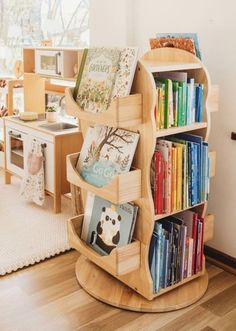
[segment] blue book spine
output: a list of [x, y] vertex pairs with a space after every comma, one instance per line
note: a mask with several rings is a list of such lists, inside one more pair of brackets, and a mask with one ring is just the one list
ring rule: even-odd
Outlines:
[[166, 239], [165, 242], [165, 252], [166, 256], [165, 263], [165, 272], [164, 287], [166, 288], [168, 285], [168, 273], [170, 261], [170, 254], [169, 239]]
[[186, 123], [187, 125], [191, 124], [191, 86], [189, 82], [187, 85], [187, 102], [186, 117]]
[[188, 197], [189, 200], [188, 205], [191, 206], [192, 204], [192, 151], [191, 144], [193, 143], [189, 142], [187, 143], [188, 149], [188, 175], [189, 173], [188, 180], [189, 180], [188, 187], [188, 192], [189, 190]]
[[203, 84], [199, 84], [200, 92], [199, 108], [199, 117], [198, 122], [202, 122], [203, 120], [203, 115], [204, 101], [203, 88]]
[[192, 153], [192, 173], [193, 177], [192, 194], [192, 205], [194, 205], [198, 203], [198, 181], [197, 158], [197, 147], [195, 143], [193, 143]]
[[200, 106], [199, 108], [200, 100], [200, 87], [197, 85], [195, 85], [195, 122], [199, 122], [199, 114], [200, 108], [199, 110]]
[[165, 243], [166, 239], [165, 239], [163, 231], [162, 232], [161, 238], [160, 255], [160, 288], [164, 288], [165, 271]]
[[194, 84], [194, 78], [193, 80], [193, 88], [192, 86], [193, 92], [192, 98], [191, 113], [191, 123], [195, 123], [196, 109], [195, 103], [196, 101], [195, 102], [196, 96], [196, 92]]
[[160, 290], [160, 277], [161, 255], [161, 251], [162, 233], [162, 225], [156, 221], [154, 229], [154, 233], [157, 237], [156, 252], [156, 274], [155, 280], [156, 278], [155, 287], [155, 293], [158, 293]]

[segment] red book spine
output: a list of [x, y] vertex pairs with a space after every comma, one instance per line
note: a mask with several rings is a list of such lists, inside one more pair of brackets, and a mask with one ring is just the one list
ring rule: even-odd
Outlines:
[[192, 233], [193, 243], [193, 247], [192, 264], [192, 275], [196, 273], [196, 252], [197, 236], [197, 228], [198, 218], [198, 214], [196, 213], [194, 213], [193, 218], [193, 224]]
[[157, 211], [157, 192], [158, 194], [157, 189], [157, 155], [158, 155], [157, 151], [154, 152], [153, 165], [152, 164], [153, 168], [152, 167], [154, 174], [153, 182], [154, 180], [153, 187], [153, 196], [154, 206], [154, 210], [155, 214], [159, 213]]
[[196, 273], [200, 272], [201, 270], [201, 258], [202, 242], [202, 223], [200, 219], [198, 220], [197, 231], [197, 238], [196, 261]]
[[201, 232], [202, 232], [201, 235], [201, 246], [200, 261], [200, 271], [202, 271], [203, 267], [203, 262], [204, 246], [204, 227], [205, 225], [204, 218], [200, 218], [200, 222], [202, 223]]
[[156, 200], [157, 214], [162, 214], [163, 212], [163, 186], [164, 174], [163, 157], [161, 151], [158, 150], [155, 152], [156, 156], [155, 171], [156, 177], [155, 175], [156, 183]]

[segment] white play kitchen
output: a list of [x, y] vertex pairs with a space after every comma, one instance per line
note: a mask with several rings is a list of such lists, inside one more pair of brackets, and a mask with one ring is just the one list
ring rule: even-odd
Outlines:
[[[70, 185], [66, 178], [66, 155], [80, 151], [82, 141], [82, 137], [77, 124], [67, 118], [60, 117], [55, 123], [51, 123], [46, 120], [45, 111], [45, 95], [48, 94], [64, 95], [65, 86], [51, 81], [51, 79], [69, 79], [73, 85], [75, 78], [73, 68], [78, 66], [79, 58], [79, 50], [71, 50], [39, 49], [27, 48], [23, 50], [24, 58], [24, 105], [26, 117], [16, 116], [9, 116], [4, 118], [5, 152], [5, 184], [11, 184], [11, 175], [15, 175], [29, 182], [33, 178], [27, 178], [26, 173], [31, 167], [31, 171], [41, 167], [39, 161], [42, 160], [43, 166], [44, 186], [45, 192], [53, 197], [54, 201], [54, 213], [61, 212], [61, 195], [70, 192]], [[70, 72], [70, 77], [63, 77], [62, 75], [58, 78], [57, 71], [49, 70], [47, 75], [46, 71], [39, 70], [39, 55], [45, 60], [45, 54], [49, 57], [51, 53], [53, 54], [64, 54], [64, 62], [66, 59], [66, 70], [60, 70], [61, 73], [65, 72], [67, 76]], [[33, 146], [37, 147], [38, 157], [36, 154], [32, 156]], [[57, 56], [55, 62], [56, 67], [59, 65]], [[69, 63], [71, 68], [67, 68]], [[35, 185], [35, 179], [34, 183], [29, 185]]]

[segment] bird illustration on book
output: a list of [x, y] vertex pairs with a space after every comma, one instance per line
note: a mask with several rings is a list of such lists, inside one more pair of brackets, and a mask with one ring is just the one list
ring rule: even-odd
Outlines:
[[121, 215], [117, 213], [116, 209], [114, 205], [110, 205], [112, 206], [110, 208], [106, 207], [103, 207], [101, 216], [96, 228], [96, 231], [92, 231], [90, 243], [92, 246], [96, 244], [98, 246], [104, 251], [108, 254], [115, 248], [116, 248], [120, 240], [120, 229]]

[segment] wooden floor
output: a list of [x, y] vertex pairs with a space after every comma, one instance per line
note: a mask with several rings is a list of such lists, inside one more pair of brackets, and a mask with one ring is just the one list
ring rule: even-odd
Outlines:
[[184, 330], [189, 331], [210, 331], [214, 330], [225, 331], [236, 331], [236, 276], [226, 272], [216, 266], [208, 265], [208, 271], [210, 280], [208, 290], [204, 297], [197, 303], [187, 308], [178, 311], [167, 313], [155, 313], [145, 314], [125, 311], [111, 307], [95, 300], [82, 290], [76, 280], [74, 272], [74, 264], [78, 257], [77, 253], [73, 251], [4, 277], [0, 278], [0, 331], [71, 331], [75, 330], [92, 331], [124, 331], [149, 331], [153, 330], [170, 331]]

